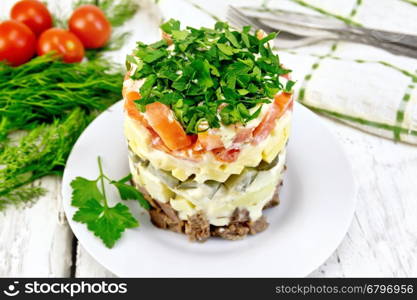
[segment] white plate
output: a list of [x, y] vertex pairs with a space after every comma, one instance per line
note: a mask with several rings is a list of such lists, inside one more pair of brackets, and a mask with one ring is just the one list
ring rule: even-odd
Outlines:
[[[119, 179], [128, 174], [127, 147], [123, 134], [123, 122], [122, 103], [119, 102], [103, 113], [85, 130], [75, 145], [68, 160], [64, 174], [62, 191], [64, 207], [70, 226], [83, 247], [100, 263], [112, 272], [121, 277], [277, 277], [306, 276], [322, 264], [338, 246], [347, 231], [354, 213], [355, 205], [355, 188], [350, 166], [339, 144], [318, 117], [302, 106], [297, 104], [294, 111], [293, 130], [288, 149], [287, 173], [281, 193], [281, 202], [279, 206], [265, 211], [270, 224], [269, 228], [264, 232], [240, 241], [230, 241], [218, 239], [211, 239], [204, 243], [192, 243], [183, 235], [155, 228], [150, 222], [147, 213], [139, 210], [136, 202], [129, 200], [129, 205], [141, 224], [139, 228], [126, 230], [113, 249], [108, 249], [85, 226], [72, 220], [75, 209], [70, 204], [72, 190], [69, 183], [77, 176], [93, 179], [98, 176], [97, 156], [102, 156], [104, 172], [114, 179]], [[116, 191], [109, 189], [110, 198], [120, 201]]]

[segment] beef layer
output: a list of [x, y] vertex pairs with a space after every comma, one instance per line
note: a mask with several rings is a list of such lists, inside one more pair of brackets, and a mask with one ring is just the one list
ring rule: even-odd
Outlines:
[[[225, 226], [218, 226], [210, 225], [203, 212], [199, 212], [189, 217], [188, 220], [181, 220], [169, 203], [162, 203], [153, 199], [142, 187], [135, 185], [141, 191], [152, 207], [149, 211], [152, 223], [157, 227], [163, 229], [167, 229], [176, 232], [186, 234], [191, 241], [195, 241], [202, 242], [206, 240], [211, 236], [215, 237], [219, 237], [230, 240], [238, 240], [244, 238], [249, 234], [255, 234], [263, 231], [269, 226], [264, 216], [255, 221], [250, 220], [248, 211], [236, 208], [232, 216], [229, 224]], [[280, 184], [276, 189], [272, 198], [264, 207], [264, 209], [272, 207], [279, 204], [278, 192]]]

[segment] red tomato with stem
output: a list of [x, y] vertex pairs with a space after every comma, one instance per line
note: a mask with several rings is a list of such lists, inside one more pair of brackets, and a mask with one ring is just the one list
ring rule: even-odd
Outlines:
[[10, 15], [12, 19], [22, 22], [30, 28], [37, 37], [44, 31], [52, 27], [52, 18], [47, 8], [44, 4], [39, 1], [35, 0], [24, 0], [16, 3], [12, 8]]
[[13, 66], [17, 66], [22, 64], [26, 62], [31, 59], [34, 55], [36, 51], [36, 38], [33, 32], [24, 24], [20, 22], [14, 20], [11, 20], [0, 23], [0, 61], [5, 61]]
[[84, 55], [84, 49], [83, 45], [79, 39], [72, 33], [66, 30], [57, 28], [52, 28], [42, 33], [38, 41], [37, 50], [38, 55], [43, 55], [50, 52], [55, 52], [62, 57], [64, 61], [68, 63], [79, 62], [83, 59]]
[[90, 49], [100, 48], [104, 46], [108, 41], [110, 37], [111, 31], [111, 25], [102, 11], [97, 6], [91, 5], [83, 5], [76, 9], [71, 16], [69, 20], [69, 30], [79, 37], [85, 48]]

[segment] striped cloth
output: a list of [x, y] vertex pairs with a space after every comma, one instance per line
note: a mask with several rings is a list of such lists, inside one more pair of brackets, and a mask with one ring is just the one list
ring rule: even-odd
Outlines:
[[[417, 59], [393, 55], [383, 50], [369, 46], [345, 42], [324, 42], [319, 44], [295, 49], [278, 51], [283, 64], [293, 70], [292, 78], [298, 81], [295, 87], [297, 100], [314, 111], [341, 121], [365, 131], [397, 141], [417, 144]], [[417, 34], [417, 0], [262, 0], [159, 0], [158, 5], [164, 19], [173, 18], [181, 20], [182, 24], [196, 27], [212, 26], [216, 20], [226, 20], [227, 5], [232, 5], [244, 8], [247, 14], [254, 14], [258, 11], [272, 11], [276, 9], [286, 9], [311, 14], [323, 14], [355, 25], [413, 34]]]

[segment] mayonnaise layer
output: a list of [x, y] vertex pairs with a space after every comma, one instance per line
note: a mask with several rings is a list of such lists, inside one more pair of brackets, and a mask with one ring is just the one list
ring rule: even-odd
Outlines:
[[169, 203], [181, 219], [187, 220], [189, 216], [196, 214], [198, 212], [203, 212], [206, 216], [210, 224], [217, 226], [224, 226], [230, 223], [231, 217], [236, 208], [248, 210], [251, 221], [255, 221], [262, 216], [262, 209], [272, 198], [277, 187], [281, 183], [285, 164], [286, 153], [284, 149], [278, 156], [278, 163], [271, 169], [264, 171], [260, 171], [253, 168], [246, 168], [241, 174], [232, 176], [224, 183], [209, 181], [202, 183], [193, 182], [193, 185], [189, 186], [177, 180], [169, 174], [157, 169], [149, 163], [146, 164], [134, 162], [130, 157], [130, 166], [134, 182], [145, 189], [150, 195], [154, 199], [163, 203]]

